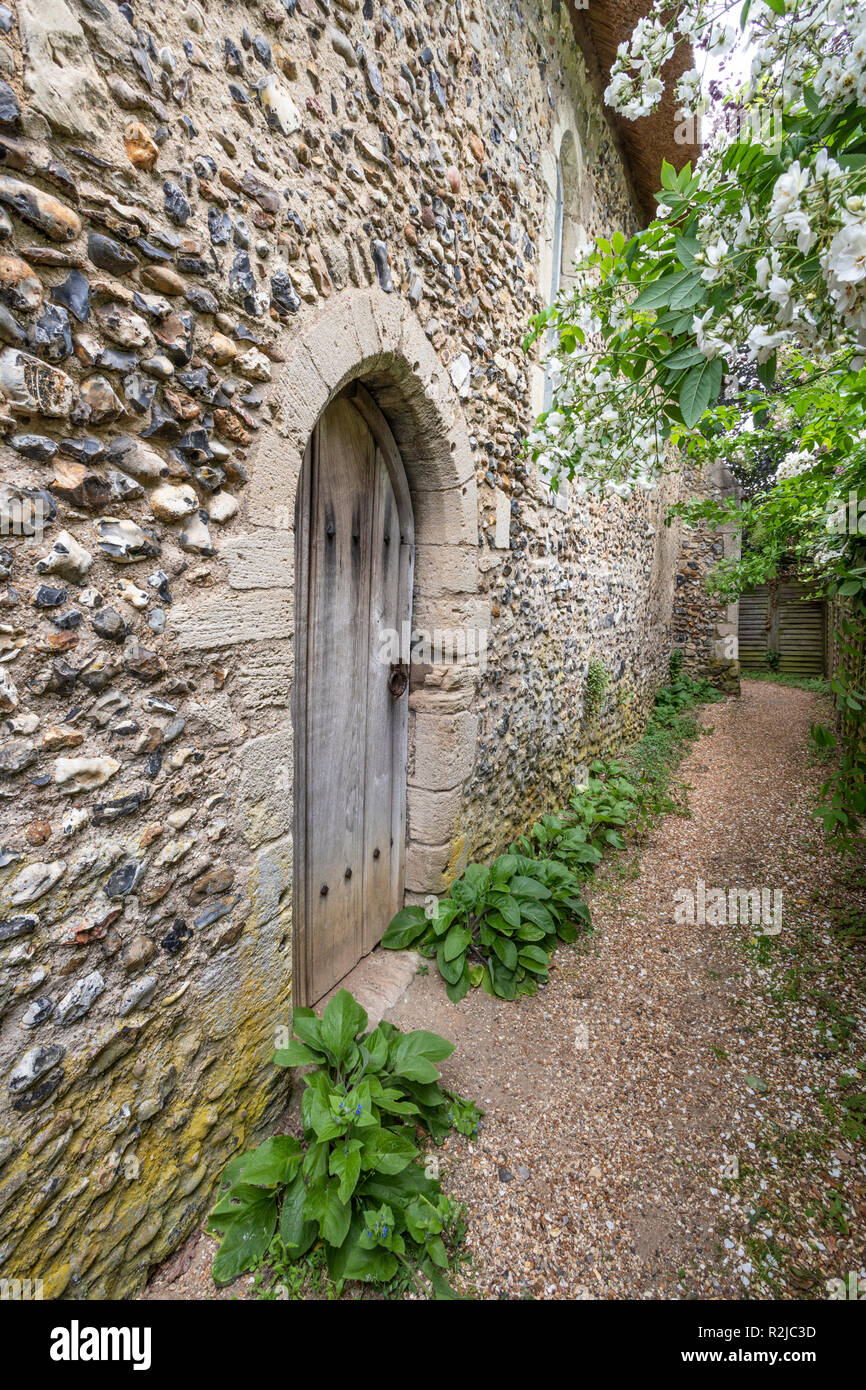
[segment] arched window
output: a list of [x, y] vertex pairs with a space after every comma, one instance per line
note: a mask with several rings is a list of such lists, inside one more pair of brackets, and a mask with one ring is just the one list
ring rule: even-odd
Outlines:
[[569, 287], [573, 278], [573, 268], [576, 255], [584, 237], [584, 230], [580, 219], [581, 185], [581, 164], [578, 146], [573, 132], [568, 131], [563, 138], [560, 148], [559, 162], [561, 195], [559, 265], [559, 284], [557, 288]]
[[[581, 164], [577, 141], [573, 132], [568, 129], [562, 138], [556, 162], [555, 197], [550, 292], [549, 299], [552, 304], [562, 288], [568, 288], [571, 280], [575, 255], [584, 235], [580, 219]], [[552, 494], [552, 504], [561, 510], [567, 510], [569, 489], [567, 481], [560, 479], [558, 491]], [[546, 368], [544, 381], [543, 410], [550, 411], [553, 401], [553, 389], [550, 371]], [[547, 342], [549, 347], [553, 345], [553, 329]]]
[[[563, 136], [557, 157], [551, 275], [549, 302], [553, 303], [562, 288], [568, 288], [571, 281], [575, 255], [583, 237], [583, 230], [580, 218], [581, 169], [577, 143], [574, 133], [568, 129]], [[545, 373], [543, 409], [549, 410], [552, 403], [552, 385], [549, 373]]]

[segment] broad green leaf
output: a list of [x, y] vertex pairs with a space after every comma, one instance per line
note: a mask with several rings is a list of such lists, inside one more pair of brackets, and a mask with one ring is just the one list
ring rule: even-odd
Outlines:
[[321, 1039], [321, 1026], [318, 1018], [311, 1008], [298, 1008], [293, 1009], [292, 1020], [292, 1032], [305, 1043], [321, 1052], [324, 1048]]
[[252, 1266], [266, 1254], [275, 1230], [277, 1215], [276, 1199], [273, 1193], [263, 1188], [242, 1186], [233, 1189], [231, 1194], [232, 1204], [226, 1212], [220, 1211], [223, 1201], [214, 1209], [208, 1229], [223, 1236], [222, 1242], [215, 1258], [212, 1270], [214, 1280], [218, 1285], [227, 1283]]
[[347, 1234], [351, 1217], [351, 1209], [348, 1203], [342, 1201], [339, 1195], [340, 1182], [335, 1176], [328, 1181], [316, 1183], [308, 1190], [304, 1210], [305, 1218], [318, 1222], [321, 1237], [333, 1246], [340, 1246]]
[[[365, 1037], [360, 1048], [362, 1056], [362, 1061], [374, 1071], [380, 1071], [385, 1065], [388, 1053], [388, 1039], [381, 1024]], [[363, 1058], [366, 1052], [366, 1059]]]
[[454, 1052], [454, 1045], [438, 1035], [424, 1030], [416, 1030], [402, 1037], [393, 1055], [392, 1069], [395, 1074], [418, 1082], [430, 1082], [438, 1079], [439, 1073], [434, 1063], [444, 1060]]
[[303, 1219], [307, 1193], [302, 1174], [298, 1175], [284, 1193], [280, 1215], [279, 1228], [280, 1238], [290, 1258], [298, 1259], [310, 1248], [318, 1234], [317, 1222]]
[[448, 961], [452, 961], [466, 950], [471, 940], [471, 933], [469, 927], [459, 922], [451, 927], [443, 943], [443, 956]]
[[694, 237], [677, 236], [675, 244], [676, 255], [681, 264], [688, 270], [694, 270], [697, 264], [694, 257], [701, 249], [699, 241]]
[[707, 289], [699, 273], [693, 273], [672, 292], [669, 301], [670, 309], [674, 310], [694, 307], [707, 297]]
[[399, 1266], [395, 1254], [378, 1246], [366, 1250], [360, 1243], [364, 1230], [364, 1216], [358, 1211], [352, 1218], [348, 1235], [338, 1249], [329, 1248], [326, 1253], [330, 1277], [340, 1290], [346, 1280], [357, 1280], [363, 1282], [385, 1283], [392, 1279]]
[[298, 1140], [289, 1135], [277, 1135], [267, 1140], [256, 1150], [251, 1153], [243, 1171], [243, 1179], [244, 1183], [265, 1187], [273, 1187], [287, 1184], [295, 1177], [302, 1158], [302, 1151]]
[[514, 942], [508, 938], [499, 936], [494, 942], [493, 949], [500, 960], [508, 969], [513, 970], [517, 964], [518, 956], [518, 951]]
[[519, 905], [511, 892], [491, 893], [489, 899], [492, 905], [496, 907], [506, 922], [513, 927], [517, 927], [520, 922], [520, 912]]
[[516, 875], [512, 880], [512, 889], [517, 897], [543, 900], [550, 898], [550, 890], [535, 879], [522, 875]]
[[515, 972], [505, 967], [495, 956], [490, 962], [490, 970], [493, 987], [495, 994], [504, 999], [511, 1000], [515, 998], [517, 982]]
[[450, 961], [445, 958], [442, 943], [437, 950], [437, 963], [439, 971], [446, 983], [456, 983], [462, 973], [465, 962], [465, 956], [458, 956]]
[[396, 1174], [408, 1165], [419, 1151], [407, 1132], [408, 1127], [398, 1129], [377, 1127], [365, 1136], [361, 1157], [362, 1167], [384, 1174]]
[[401, 910], [393, 917], [382, 938], [382, 946], [391, 949], [405, 949], [421, 936], [429, 924], [424, 908], [417, 906], [409, 906]]
[[721, 386], [722, 374], [722, 364], [720, 359], [713, 359], [697, 365], [688, 372], [680, 388], [679, 400], [685, 424], [690, 428], [694, 427], [704, 414], [709, 404], [716, 399]]
[[340, 1179], [338, 1195], [341, 1201], [349, 1202], [359, 1179], [361, 1170], [361, 1140], [351, 1139], [345, 1143], [334, 1145], [329, 1158], [329, 1172]]
[[525, 902], [520, 905], [523, 918], [540, 928], [547, 933], [555, 931], [555, 923], [547, 907], [543, 903]]
[[321, 1063], [322, 1057], [321, 1052], [315, 1052], [297, 1039], [291, 1039], [287, 1047], [276, 1051], [273, 1058], [274, 1064], [278, 1066], [292, 1068], [304, 1065]]
[[656, 309], [669, 306], [671, 300], [671, 296], [683, 283], [691, 280], [691, 272], [683, 270], [662, 276], [655, 280], [637, 297], [632, 306], [632, 310], [641, 310]]
[[321, 1023], [321, 1035], [323, 1044], [333, 1056], [338, 1063], [344, 1061], [357, 1034], [366, 1028], [368, 1021], [368, 1015], [347, 990], [341, 989], [328, 1004], [323, 1013]]
[[446, 993], [451, 1002], [458, 1002], [465, 996], [469, 989], [471, 984], [469, 967], [468, 962], [464, 959], [463, 968], [459, 978], [456, 982], [446, 981]]

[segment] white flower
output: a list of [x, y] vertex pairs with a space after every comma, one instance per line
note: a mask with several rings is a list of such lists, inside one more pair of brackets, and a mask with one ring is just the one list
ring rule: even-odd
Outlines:
[[866, 221], [861, 220], [844, 225], [833, 239], [824, 259], [825, 274], [829, 274], [842, 283], [855, 284], [866, 278]]
[[697, 68], [692, 68], [679, 79], [676, 89], [676, 99], [678, 103], [686, 112], [690, 112], [698, 103], [701, 93], [701, 75]]
[[590, 336], [597, 334], [601, 331], [601, 321], [597, 314], [593, 313], [588, 306], [583, 305], [579, 311], [575, 321], [584, 333]]
[[818, 152], [815, 160], [814, 169], [815, 178], [827, 178], [834, 179], [839, 177], [842, 172], [840, 167], [836, 160], [831, 157], [826, 149], [822, 147]]
[[787, 453], [776, 470], [776, 481], [782, 481], [791, 479], [807, 471], [814, 466], [814, 459], [808, 451], [800, 451]]
[[604, 102], [615, 109], [619, 109], [621, 103], [632, 94], [633, 85], [632, 80], [627, 73], [620, 71], [615, 74], [604, 93]]
[[799, 203], [801, 195], [808, 187], [811, 180], [811, 171], [801, 169], [799, 161], [795, 160], [786, 172], [777, 179], [773, 189], [769, 216], [771, 221], [781, 220], [783, 216]]
[[752, 215], [751, 210], [748, 204], [744, 203], [741, 211], [734, 239], [734, 247], [740, 248], [748, 244], [753, 239], [752, 222]]
[[701, 277], [704, 280], [710, 282], [718, 278], [721, 273], [722, 264], [728, 254], [729, 248], [723, 237], [719, 236], [716, 241], [705, 248], [705, 259], [706, 265]]
[[698, 10], [686, 7], [680, 13], [677, 19], [677, 27], [680, 33], [686, 38], [694, 39], [698, 35], [700, 24]]
[[831, 57], [827, 57], [823, 61], [818, 69], [814, 81], [814, 89], [817, 95], [821, 95], [824, 91], [828, 84], [833, 82], [838, 68], [838, 60]]
[[792, 300], [793, 282], [779, 275], [772, 275], [767, 288], [767, 296], [771, 302], [779, 306], [782, 311], [788, 310]]
[[778, 347], [789, 338], [790, 334], [781, 331], [773, 332], [758, 324], [748, 333], [747, 346], [750, 352], [759, 364], [766, 362]]
[[737, 36], [735, 27], [718, 21], [713, 27], [710, 33], [707, 48], [710, 54], [717, 57], [725, 56], [735, 45]]
[[722, 324], [718, 325], [716, 332], [707, 331], [714, 312], [711, 307], [701, 316], [693, 315], [692, 326], [692, 331], [695, 335], [697, 349], [709, 360], [721, 356], [732, 356], [734, 351], [734, 345], [723, 337], [721, 332]]
[[798, 250], [804, 254], [808, 253], [814, 243], [816, 237], [806, 213], [802, 208], [795, 208], [785, 214], [782, 220], [785, 230], [791, 233], [795, 233]]

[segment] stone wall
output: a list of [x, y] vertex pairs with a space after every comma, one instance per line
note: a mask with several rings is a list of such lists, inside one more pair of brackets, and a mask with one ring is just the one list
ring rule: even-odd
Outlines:
[[[683, 652], [683, 667], [693, 675], [705, 677], [727, 693], [739, 695], [738, 603], [725, 603], [707, 589], [707, 578], [719, 561], [739, 556], [740, 534], [735, 526], [724, 526], [715, 531], [700, 527], [682, 527], [678, 570], [675, 578], [674, 621], [673, 637], [676, 648]], [[701, 472], [688, 468], [684, 469], [683, 490], [688, 497], [721, 501], [738, 495], [736, 481], [724, 463], [720, 461]]]
[[[489, 629], [486, 671], [459, 660], [412, 671], [406, 885], [412, 895], [442, 888], [472, 853], [487, 854], [563, 798], [584, 761], [639, 733], [669, 656], [676, 533], [661, 526], [662, 502], [558, 500], [524, 462], [521, 442], [541, 399], [541, 373], [519, 348], [528, 317], [547, 300], [557, 150], [567, 132], [577, 144], [582, 183], [575, 206], [588, 233], [636, 226], [631, 188], [563, 12], [524, 0], [473, 7], [436, 0], [269, 0], [265, 3], [24, 0], [0, 6], [0, 430], [2, 441], [0, 648], [0, 1074], [0, 1276], [42, 1278], [46, 1297], [128, 1296], [204, 1214], [225, 1161], [262, 1132], [286, 1103], [285, 1080], [270, 1067], [275, 1027], [287, 1020], [291, 992], [293, 512], [302, 453], [319, 411], [344, 383], [361, 378], [393, 428], [412, 490], [417, 542], [415, 622], [428, 627]], [[585, 717], [582, 686], [590, 658], [603, 659], [611, 678], [601, 709]]]

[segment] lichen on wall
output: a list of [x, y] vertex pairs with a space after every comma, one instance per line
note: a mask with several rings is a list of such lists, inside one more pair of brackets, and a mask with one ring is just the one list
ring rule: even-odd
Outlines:
[[[427, 838], [442, 833], [444, 879], [563, 798], [581, 762], [639, 732], [667, 660], [670, 625], [657, 502], [556, 503], [522, 457], [538, 366], [523, 357], [519, 339], [547, 296], [553, 135], [573, 128], [585, 176], [579, 207], [589, 233], [636, 225], [628, 181], [564, 15], [543, 5], [368, 0], [153, 3], [142, 0], [12, 0], [0, 6], [0, 766], [3, 830], [0, 846], [0, 1275], [42, 1279], [46, 1297], [127, 1296], [203, 1216], [225, 1161], [275, 1120], [287, 1100], [286, 1079], [271, 1067], [276, 1028], [287, 1021], [291, 992], [293, 515], [303, 440], [292, 442], [295, 407], [279, 386], [299, 333], [345, 297], [362, 293], [411, 315], [468, 433], [478, 490], [478, 540], [464, 517], [460, 553], [424, 526], [430, 498], [416, 497], [416, 525], [432, 587], [445, 598], [469, 547], [490, 625], [486, 670], [451, 721], [475, 756], [454, 758], [454, 783], [418, 805]], [[583, 685], [591, 656], [606, 662], [611, 686], [591, 721], [584, 718]], [[350, 353], [346, 343], [326, 340], [321, 355]]]

